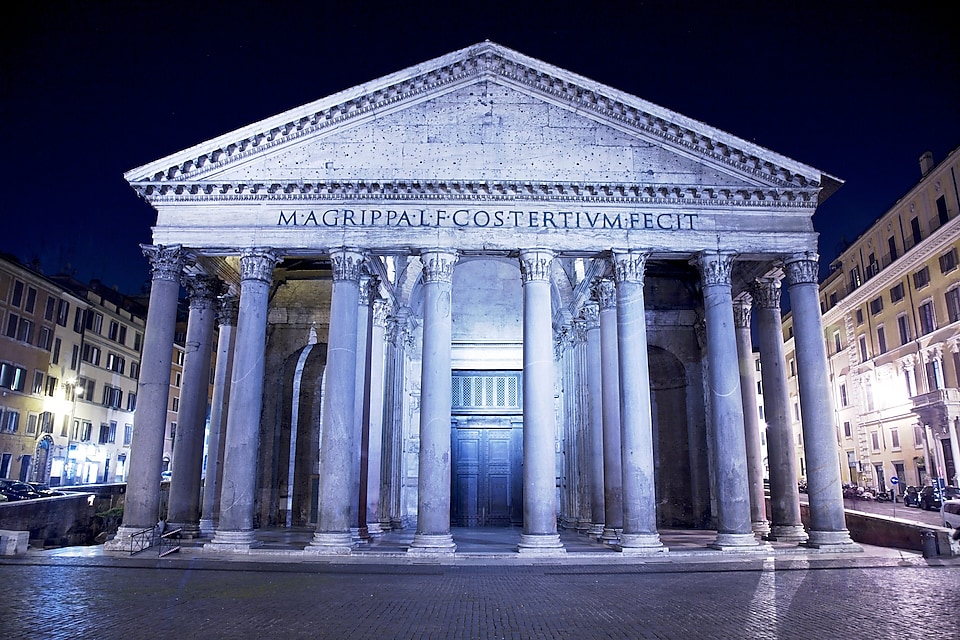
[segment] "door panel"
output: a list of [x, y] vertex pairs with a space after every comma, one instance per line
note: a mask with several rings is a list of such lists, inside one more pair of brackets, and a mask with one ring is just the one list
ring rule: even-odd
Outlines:
[[453, 442], [451, 520], [452, 526], [508, 526], [519, 523], [522, 517], [522, 508], [520, 496], [521, 481], [520, 452], [520, 428], [453, 428]]

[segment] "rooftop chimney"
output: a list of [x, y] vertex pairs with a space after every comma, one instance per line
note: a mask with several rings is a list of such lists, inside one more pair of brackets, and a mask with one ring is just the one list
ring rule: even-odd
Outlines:
[[934, 166], [934, 161], [932, 152], [928, 151], [921, 155], [920, 159], [919, 159], [921, 171], [922, 176], [926, 176], [930, 172]]

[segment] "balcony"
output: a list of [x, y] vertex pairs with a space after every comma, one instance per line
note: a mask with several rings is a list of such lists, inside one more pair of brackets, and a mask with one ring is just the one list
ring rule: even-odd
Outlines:
[[930, 427], [936, 437], [949, 437], [949, 424], [960, 417], [960, 389], [954, 388], [945, 388], [918, 395], [911, 398], [913, 405], [912, 410], [920, 419], [921, 423]]

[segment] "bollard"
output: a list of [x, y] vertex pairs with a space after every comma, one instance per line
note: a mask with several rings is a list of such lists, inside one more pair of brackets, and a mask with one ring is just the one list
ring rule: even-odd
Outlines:
[[922, 554], [924, 558], [938, 557], [937, 540], [935, 532], [928, 530], [922, 532], [921, 536], [922, 540]]

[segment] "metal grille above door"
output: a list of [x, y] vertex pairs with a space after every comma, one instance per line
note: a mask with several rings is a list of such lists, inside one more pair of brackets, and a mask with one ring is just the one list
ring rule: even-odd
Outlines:
[[452, 377], [452, 412], [457, 413], [487, 413], [506, 414], [522, 412], [522, 399], [521, 372], [517, 371], [498, 372], [454, 371]]

